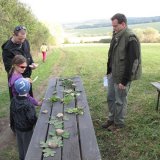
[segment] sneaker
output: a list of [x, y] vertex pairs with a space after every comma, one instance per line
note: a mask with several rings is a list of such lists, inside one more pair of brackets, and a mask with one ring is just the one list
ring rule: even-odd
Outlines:
[[101, 127], [106, 129], [110, 126], [114, 124], [114, 121], [112, 121], [108, 120], [105, 124], [101, 125], [103, 126]]

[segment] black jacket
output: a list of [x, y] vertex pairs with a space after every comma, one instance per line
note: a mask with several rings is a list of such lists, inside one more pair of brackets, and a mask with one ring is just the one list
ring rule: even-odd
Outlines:
[[14, 132], [15, 129], [24, 132], [22, 131], [27, 131], [32, 130], [35, 124], [36, 124], [37, 118], [35, 108], [35, 106], [29, 101], [28, 97], [24, 96], [14, 96], [11, 102], [10, 109], [10, 122], [11, 128]]
[[33, 61], [32, 57], [30, 53], [30, 46], [28, 41], [26, 40], [21, 44], [16, 44], [11, 41], [11, 39], [9, 39], [9, 40], [5, 42], [2, 46], [2, 53], [3, 61], [5, 68], [5, 69], [8, 74], [10, 70], [12, 65], [12, 59], [13, 59], [15, 55], [20, 54], [24, 56], [27, 60], [27, 63], [28, 67], [26, 69], [24, 73], [23, 74], [24, 77], [30, 77], [31, 75], [32, 70], [31, 69], [29, 66], [29, 65], [33, 63]]

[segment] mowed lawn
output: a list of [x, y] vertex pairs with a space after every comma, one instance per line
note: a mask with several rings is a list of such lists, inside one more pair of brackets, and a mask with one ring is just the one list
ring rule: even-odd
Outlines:
[[[43, 83], [47, 84], [50, 76], [67, 77], [73, 77], [78, 75], [82, 78], [86, 93], [94, 126], [95, 128], [97, 139], [103, 160], [160, 160], [160, 113], [156, 112], [155, 109], [157, 97], [156, 89], [151, 86], [150, 82], [155, 81], [160, 81], [160, 44], [142, 44], [142, 58], [143, 74], [141, 80], [134, 81], [131, 86], [128, 99], [128, 110], [126, 118], [126, 128], [116, 133], [107, 132], [107, 131], [101, 128], [101, 124], [106, 121], [108, 109], [106, 99], [107, 93], [107, 89], [103, 87], [103, 78], [106, 72], [107, 53], [109, 45], [107, 44], [86, 45], [64, 46], [60, 48], [55, 48], [52, 53], [48, 55], [46, 63], [40, 63], [39, 59], [36, 61], [41, 64], [33, 73], [33, 77], [38, 75], [39, 79], [34, 83], [34, 91], [36, 91], [37, 87]], [[9, 105], [8, 98], [8, 93], [6, 87], [5, 88], [6, 83], [4, 80], [0, 80], [0, 86], [4, 86], [0, 90], [0, 117], [8, 116], [8, 107], [5, 105]], [[4, 79], [6, 78], [4, 73]], [[45, 87], [41, 89], [45, 89]]]

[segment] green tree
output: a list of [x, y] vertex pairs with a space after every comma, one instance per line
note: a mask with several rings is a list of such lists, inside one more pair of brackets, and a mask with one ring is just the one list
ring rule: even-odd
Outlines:
[[160, 38], [160, 36], [159, 31], [153, 28], [149, 27], [148, 28], [142, 29], [143, 28], [138, 28], [134, 29], [134, 31], [137, 35], [139, 37], [140, 41], [146, 43], [150, 43], [159, 42]]
[[[3, 44], [8, 38], [12, 36], [12, 32], [15, 26], [19, 25], [23, 25], [26, 26], [28, 34], [27, 37], [29, 40], [31, 44], [31, 49], [36, 50], [38, 49], [39, 51], [39, 48], [44, 41], [49, 45], [52, 44], [52, 46], [55, 42], [54, 38], [51, 34], [48, 28], [36, 18], [35, 17], [32, 12], [31, 9], [24, 4], [20, 2], [17, 0], [0, 0], [0, 22], [1, 20], [0, 29], [0, 44]], [[0, 56], [0, 63], [2, 59], [1, 58], [1, 53]]]
[[157, 41], [159, 37], [159, 31], [153, 28], [149, 27], [145, 29], [143, 33], [144, 35], [144, 40], [142, 41], [146, 42], [150, 42], [149, 43], [153, 42], [157, 42]]

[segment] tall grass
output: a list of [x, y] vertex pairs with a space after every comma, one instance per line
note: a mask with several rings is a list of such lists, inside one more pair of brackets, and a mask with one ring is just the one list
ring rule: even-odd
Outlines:
[[[34, 85], [35, 92], [37, 87], [52, 75], [62, 77], [73, 77], [77, 75], [81, 76], [83, 82], [87, 97], [90, 108], [91, 114], [95, 129], [96, 133], [97, 139], [103, 160], [156, 160], [160, 159], [160, 114], [155, 111], [156, 102], [157, 94], [156, 90], [151, 86], [150, 82], [160, 80], [160, 44], [142, 44], [142, 52], [143, 74], [141, 80], [135, 81], [133, 82], [129, 93], [128, 102], [128, 112], [126, 118], [126, 128], [116, 133], [107, 132], [107, 131], [101, 128], [101, 124], [106, 121], [107, 115], [107, 104], [106, 100], [107, 90], [103, 86], [103, 77], [106, 72], [106, 65], [107, 57], [108, 45], [91, 45], [63, 47], [58, 49], [54, 50], [53, 54], [50, 54], [46, 62], [46, 63], [40, 65], [38, 69], [34, 71], [33, 76], [34, 78], [37, 74], [40, 77]], [[2, 115], [6, 115], [5, 106], [3, 104], [8, 104], [7, 99], [3, 99], [3, 103], [0, 101]], [[7, 94], [7, 91], [1, 93], [4, 98]], [[47, 84], [47, 80], [45, 83]]]

